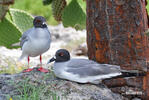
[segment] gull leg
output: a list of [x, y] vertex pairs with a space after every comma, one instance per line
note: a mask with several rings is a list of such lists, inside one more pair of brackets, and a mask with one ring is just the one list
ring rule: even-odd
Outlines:
[[38, 71], [46, 73], [50, 71], [48, 69], [44, 69], [42, 66], [42, 56], [40, 54], [40, 64], [41, 66], [38, 70]]
[[42, 56], [40, 54], [40, 62], [42, 68]]
[[30, 59], [28, 55], [28, 69], [26, 69], [22, 72], [29, 72], [33, 70], [33, 68], [29, 68], [29, 63]]
[[30, 59], [28, 55], [28, 57], [28, 69], [29, 67], [29, 63]]

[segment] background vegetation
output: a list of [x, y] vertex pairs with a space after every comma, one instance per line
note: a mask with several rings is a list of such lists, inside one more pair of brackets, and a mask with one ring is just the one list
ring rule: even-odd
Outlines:
[[54, 25], [58, 24], [57, 20], [56, 22], [52, 15], [51, 5], [48, 5], [44, 6], [42, 2], [42, 0], [15, 0], [15, 3], [10, 7], [13, 8], [23, 10], [28, 12], [32, 14], [33, 15], [39, 15], [43, 16], [47, 19], [48, 23], [49, 24]]
[[149, 0], [147, 0], [148, 3], [146, 7], [149, 15]]
[[[36, 16], [39, 15], [44, 16], [47, 20], [48, 24], [53, 25], [57, 25], [58, 23], [54, 18], [52, 14], [52, 11], [51, 4], [49, 5], [43, 5], [43, 1], [41, 0], [15, 0], [15, 3], [10, 7], [13, 8], [23, 10], [29, 12], [27, 13], [31, 13], [31, 14]], [[85, 8], [86, 9], [85, 1], [81, 0], [77, 0], [79, 1], [79, 3], [83, 9], [83, 10], [86, 14]], [[67, 0], [67, 6], [71, 1], [73, 0]]]

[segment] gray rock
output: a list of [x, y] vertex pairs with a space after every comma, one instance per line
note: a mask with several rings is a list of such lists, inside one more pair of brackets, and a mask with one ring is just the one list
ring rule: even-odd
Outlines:
[[139, 98], [134, 98], [131, 100], [142, 100]]
[[0, 100], [7, 100], [6, 96], [0, 95]]
[[28, 99], [26, 100], [31, 100], [32, 98], [32, 96], [36, 95], [37, 100], [53, 100], [53, 98], [58, 98], [55, 100], [123, 100], [123, 97], [118, 94], [116, 94], [112, 92], [106, 86], [102, 84], [97, 85], [87, 84], [81, 84], [74, 82], [69, 81], [56, 78], [53, 74], [52, 72], [46, 74], [41, 72], [37, 71], [36, 67], [32, 72], [22, 73], [20, 73], [12, 75], [3, 75], [5, 74], [0, 75], [0, 100], [6, 100], [6, 98], [11, 97], [14, 99], [12, 100], [21, 100], [22, 97], [28, 97]]

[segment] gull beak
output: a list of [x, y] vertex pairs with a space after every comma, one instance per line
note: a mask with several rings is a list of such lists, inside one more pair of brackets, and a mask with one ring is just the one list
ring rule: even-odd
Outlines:
[[48, 64], [56, 60], [56, 57], [52, 57], [48, 62], [47, 64]]

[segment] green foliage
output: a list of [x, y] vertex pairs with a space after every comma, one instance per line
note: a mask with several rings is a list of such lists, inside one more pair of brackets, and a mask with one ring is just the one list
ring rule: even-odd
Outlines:
[[[19, 9], [24, 10], [34, 15], [38, 15], [43, 16], [47, 19], [49, 25], [50, 24], [55, 25], [61, 20], [61, 16], [64, 16], [60, 14], [63, 14], [62, 11], [61, 7], [57, 7], [60, 5], [58, 4], [64, 4], [63, 3], [56, 4], [57, 1], [59, 2], [60, 1], [60, 2], [65, 1], [65, 0], [16, 0], [15, 1], [14, 5], [10, 6], [13, 8], [15, 8]], [[86, 24], [85, 25], [86, 21], [86, 2], [82, 0], [66, 0], [67, 2], [68, 6], [69, 7], [65, 10], [64, 21], [62, 21], [65, 27], [70, 27], [68, 26], [75, 27], [77, 29], [84, 29]], [[73, 2], [77, 2], [77, 6], [74, 7], [78, 7], [80, 8], [71, 9], [71, 7], [70, 3], [72, 3]], [[77, 12], [73, 12], [75, 9], [78, 10], [77, 14], [74, 14]], [[66, 15], [67, 9], [69, 12]], [[53, 15], [55, 16], [56, 20], [54, 19]], [[52, 13], [52, 7], [54, 11]], [[44, 6], [45, 4], [49, 6]], [[62, 9], [64, 7], [64, 5], [63, 5]], [[67, 19], [68, 17], [68, 21], [66, 21]], [[52, 2], [53, 2], [52, 5], [51, 2]], [[49, 5], [47, 4], [51, 4], [51, 5]], [[58, 22], [56, 21], [57, 19], [58, 21]], [[56, 5], [53, 4], [55, 3]], [[68, 9], [69, 8], [69, 11]], [[60, 12], [57, 12], [58, 11]], [[73, 18], [70, 18], [71, 17]], [[74, 21], [71, 21], [72, 20]]]
[[15, 0], [15, 3], [10, 7], [13, 8], [23, 10], [27, 12], [32, 14], [33, 15], [37, 16], [41, 16], [45, 17], [48, 23], [49, 24], [53, 25], [57, 25], [58, 22], [56, 21], [55, 20], [53, 16], [52, 15], [52, 10], [51, 5], [47, 6], [44, 6], [42, 2], [42, 0]]
[[12, 48], [11, 44], [12, 45], [14, 43], [19, 42], [20, 36], [21, 38], [21, 33], [17, 27], [11, 22], [7, 19], [5, 17], [0, 23], [0, 46], [4, 46], [8, 48]]
[[42, 86], [37, 88], [37, 87], [28, 83], [28, 80], [25, 80], [25, 82], [22, 82], [18, 85], [22, 86], [21, 90], [19, 87], [18, 89], [21, 95], [18, 97], [16, 98], [19, 100], [40, 100], [40, 97], [39, 97], [41, 90], [43, 87]]
[[55, 19], [55, 20], [60, 21], [61, 21], [61, 18], [63, 10], [64, 9], [66, 5], [66, 1], [64, 0], [54, 0], [52, 3], [52, 9], [53, 15]]
[[6, 20], [6, 18], [0, 22], [0, 46], [4, 46], [8, 48], [18, 48], [16, 47], [12, 47], [12, 44], [16, 43], [20, 41], [19, 39], [21, 38], [21, 34], [33, 26], [33, 22], [32, 24], [33, 18], [29, 14], [23, 11], [14, 9], [10, 9], [9, 12], [9, 18], [8, 16]]
[[[77, 0], [78, 3], [84, 12], [85, 14], [86, 12], [86, 0]], [[67, 0], [67, 4], [68, 4], [73, 0]]]
[[149, 14], [149, 0], [147, 0], [147, 6], [146, 7]]
[[42, 100], [40, 99], [44, 97], [41, 97], [45, 95], [45, 94], [49, 94], [45, 96], [50, 100], [60, 100], [60, 97], [55, 93], [49, 90], [47, 92], [47, 85], [43, 84], [37, 85], [39, 86], [31, 84], [30, 80], [29, 79], [25, 79], [27, 80], [24, 80], [20, 82], [18, 83], [20, 84], [11, 83], [15, 85], [18, 90], [17, 90], [20, 95], [14, 97], [13, 96], [14, 100]]
[[80, 29], [84, 29], [86, 26], [86, 15], [83, 10], [80, 6], [77, 0], [72, 0], [67, 7], [66, 6], [63, 12], [62, 19], [62, 20], [64, 27], [69, 27], [70, 26], [76, 28], [77, 30]]
[[10, 13], [12, 17], [13, 23], [15, 23], [18, 27], [22, 33], [29, 29], [29, 28], [33, 27], [33, 17], [27, 13], [23, 11], [14, 9], [10, 9]]

